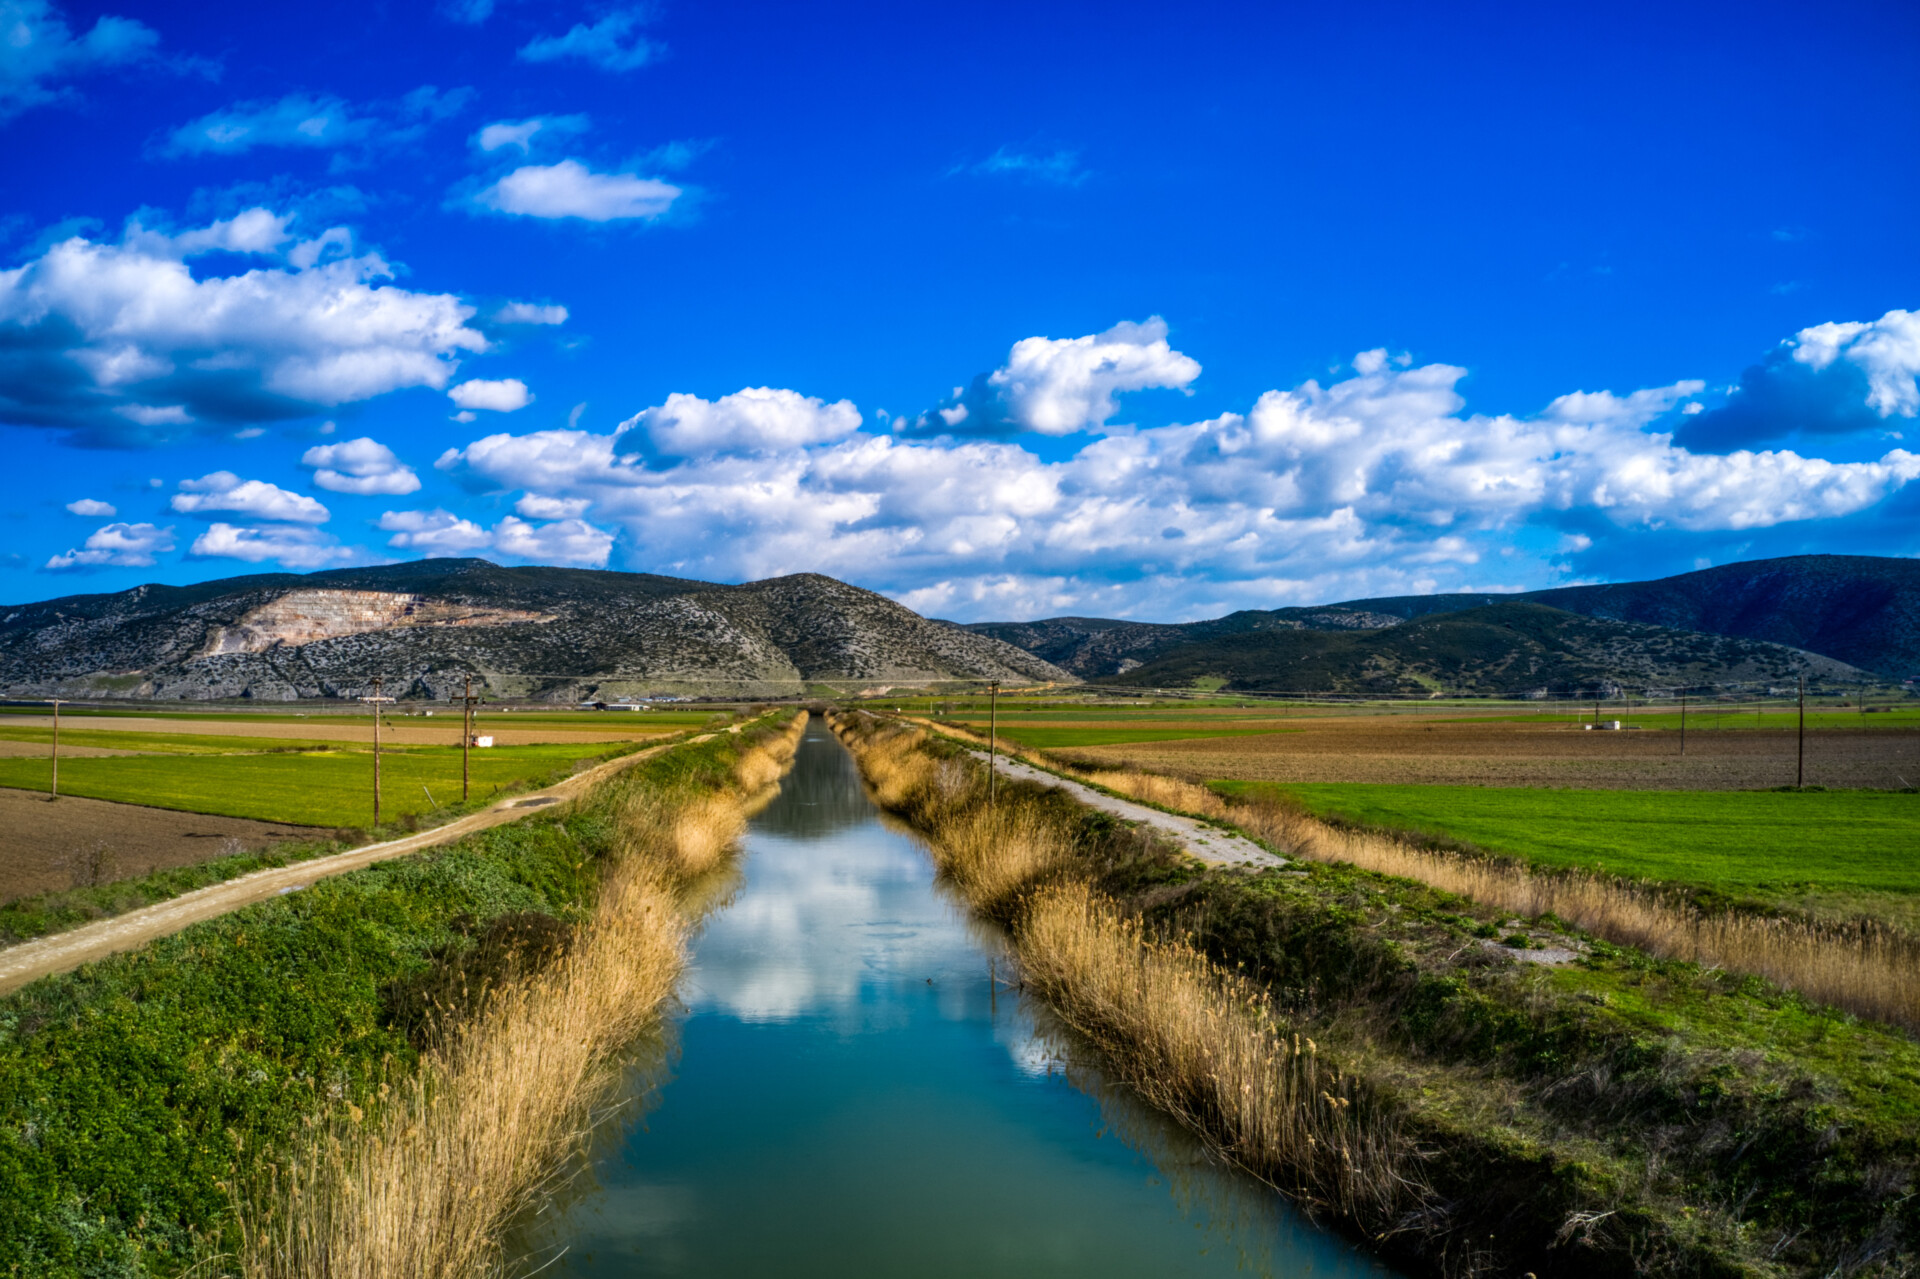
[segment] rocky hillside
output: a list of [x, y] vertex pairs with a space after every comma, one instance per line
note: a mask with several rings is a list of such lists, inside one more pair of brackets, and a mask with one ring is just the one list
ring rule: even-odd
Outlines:
[[1791, 687], [1795, 679], [1854, 682], [1866, 674], [1843, 663], [1776, 644], [1588, 617], [1532, 603], [1503, 603], [1465, 611], [1428, 615], [1385, 628], [1361, 630], [1262, 629], [1184, 643], [1152, 661], [1102, 682], [1149, 687], [1219, 686], [1229, 691], [1332, 692], [1405, 695], [1441, 691], [1469, 694], [1535, 695], [1593, 692], [1611, 696], [1616, 688], [1683, 687], [1731, 683]]
[[1117, 675], [1172, 654], [1182, 645], [1271, 630], [1335, 631], [1382, 628], [1413, 619], [1513, 602], [1530, 602], [1592, 617], [1785, 645], [1898, 680], [1920, 675], [1920, 559], [1822, 555], [1751, 561], [1650, 581], [1557, 588], [1521, 594], [1454, 594], [1363, 599], [1318, 607], [1239, 612], [1214, 620], [1167, 625], [1084, 618], [1061, 618], [1029, 623], [978, 623], [967, 629], [1011, 642], [1086, 679]]
[[811, 573], [732, 587], [651, 575], [542, 567], [502, 568], [484, 560], [460, 559], [316, 573], [255, 575], [178, 588], [153, 585], [111, 595], [75, 596], [0, 610], [0, 691], [14, 697], [61, 695], [172, 699], [353, 697], [369, 693], [375, 675], [397, 696], [445, 697], [471, 672], [488, 695], [568, 700], [675, 692], [745, 697], [792, 694], [817, 681], [874, 683], [996, 679], [1016, 683], [1072, 680], [1069, 674], [1017, 647], [925, 619], [879, 595]]

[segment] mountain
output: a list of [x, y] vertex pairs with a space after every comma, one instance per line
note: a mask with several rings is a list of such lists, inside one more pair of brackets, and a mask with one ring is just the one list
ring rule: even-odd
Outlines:
[[377, 675], [389, 695], [443, 697], [457, 690], [470, 670], [487, 694], [561, 701], [663, 692], [748, 697], [792, 694], [817, 680], [895, 682], [998, 679], [1012, 683], [1071, 681], [1072, 676], [1015, 646], [928, 620], [881, 596], [814, 573], [731, 586], [645, 574], [542, 567], [504, 568], [480, 559], [456, 559], [314, 573], [250, 575], [184, 587], [149, 585], [114, 594], [75, 596], [0, 609], [0, 689], [10, 696], [113, 696], [172, 699], [353, 697], [368, 694]]
[[1475, 609], [1427, 615], [1384, 628], [1363, 630], [1258, 629], [1185, 643], [1140, 666], [1101, 682], [1146, 687], [1218, 686], [1230, 691], [1334, 692], [1401, 695], [1443, 691], [1470, 694], [1515, 694], [1611, 690], [1617, 685], [1679, 687], [1731, 682], [1791, 685], [1794, 679], [1857, 681], [1866, 673], [1842, 663], [1777, 644], [1589, 617], [1533, 603], [1505, 602]]
[[1086, 679], [1116, 675], [1172, 655], [1181, 645], [1270, 630], [1337, 631], [1380, 628], [1411, 620], [1510, 603], [1535, 603], [1586, 616], [1785, 645], [1898, 680], [1920, 675], [1920, 559], [1814, 555], [1733, 564], [1651, 581], [1566, 587], [1514, 594], [1456, 594], [1359, 599], [1320, 607], [1238, 612], [1220, 619], [1180, 624], [1148, 624], [1100, 619], [1062, 618], [1030, 623], [976, 623], [967, 629], [1013, 643]]

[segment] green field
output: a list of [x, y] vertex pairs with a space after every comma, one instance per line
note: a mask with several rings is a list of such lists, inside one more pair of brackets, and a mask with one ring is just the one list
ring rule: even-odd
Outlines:
[[[64, 794], [200, 813], [322, 827], [364, 827], [372, 824], [372, 753], [362, 750], [330, 750], [304, 753], [98, 757], [61, 759], [60, 790]], [[460, 803], [461, 752], [457, 746], [382, 752], [382, 820], [388, 822]], [[472, 751], [472, 786], [475, 799], [484, 799], [497, 789], [566, 774], [578, 760], [606, 757], [639, 748], [638, 743], [581, 743], [492, 748]], [[0, 786], [46, 791], [50, 776], [49, 761], [37, 758], [0, 759]]]
[[1550, 866], [1600, 870], [1627, 876], [1683, 882], [1741, 896], [1811, 893], [1920, 894], [1920, 795], [1888, 792], [1751, 792], [1601, 791], [1408, 785], [1284, 785], [1217, 781], [1216, 788], [1229, 793], [1284, 792], [1318, 814], [1451, 838]]

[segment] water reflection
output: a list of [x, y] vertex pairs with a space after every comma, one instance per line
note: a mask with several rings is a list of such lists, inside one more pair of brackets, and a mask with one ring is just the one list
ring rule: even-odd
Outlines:
[[1020, 995], [991, 988], [987, 969], [999, 940], [939, 893], [923, 851], [877, 819], [846, 753], [816, 723], [781, 794], [752, 823], [742, 887], [700, 937], [684, 987], [676, 1072], [669, 1041], [640, 1056], [632, 1083], [635, 1098], [657, 1098], [657, 1110], [604, 1140], [577, 1197], [528, 1236], [526, 1253], [542, 1260], [566, 1252], [545, 1274], [612, 1276], [1094, 1275], [1383, 1274], [1376, 1265], [1294, 1215], [1268, 1190], [1219, 1168], [1188, 1135], [1108, 1083], [1084, 1045]]

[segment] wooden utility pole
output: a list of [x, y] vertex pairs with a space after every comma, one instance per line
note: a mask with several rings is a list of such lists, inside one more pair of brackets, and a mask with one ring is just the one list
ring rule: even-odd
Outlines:
[[1680, 744], [1680, 755], [1685, 756], [1686, 738], [1687, 695], [1683, 693], [1681, 697]]
[[1805, 723], [1805, 678], [1803, 674], [1799, 679], [1798, 688], [1798, 750], [1796, 787], [1804, 787]]
[[470, 786], [470, 755], [473, 739], [472, 719], [474, 700], [471, 689], [472, 677], [468, 673], [465, 683], [465, 691], [463, 699], [463, 760], [462, 803], [468, 802]]
[[380, 823], [381, 793], [380, 714], [380, 704], [395, 700], [381, 695], [383, 681], [381, 677], [375, 677], [373, 681], [375, 692], [373, 696], [358, 699], [372, 705], [373, 711], [373, 825], [376, 829]]
[[51, 773], [51, 781], [50, 800], [58, 800], [58, 755], [59, 709], [63, 699], [53, 698], [47, 700], [52, 704]]
[[991, 809], [997, 812], [997, 695], [1000, 682], [994, 681], [990, 685], [989, 771], [990, 793], [989, 800]]

